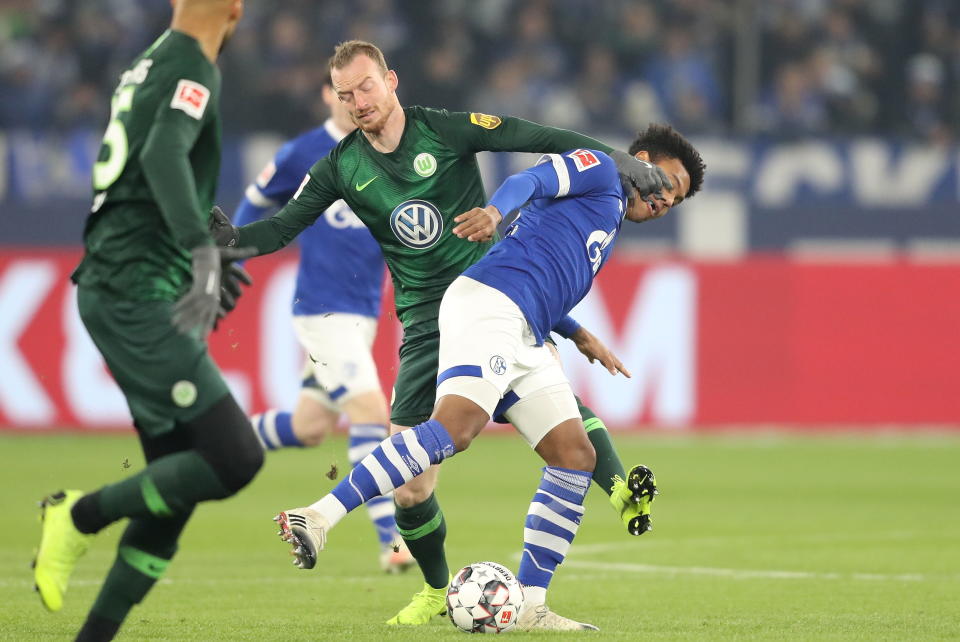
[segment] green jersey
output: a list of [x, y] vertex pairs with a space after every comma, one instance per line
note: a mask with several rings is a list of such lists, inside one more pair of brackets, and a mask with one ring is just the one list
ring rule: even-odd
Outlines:
[[85, 256], [72, 277], [78, 284], [96, 287], [128, 300], [175, 300], [192, 279], [189, 250], [212, 242], [206, 225], [214, 198], [220, 163], [220, 124], [217, 105], [220, 88], [220, 72], [203, 53], [197, 40], [181, 32], [168, 30], [124, 71], [112, 99], [111, 116], [93, 171], [94, 202], [84, 230]]
[[344, 138], [336, 148], [313, 166], [290, 202], [276, 216], [240, 228], [238, 246], [255, 245], [261, 254], [275, 251], [289, 242], [337, 200], [343, 198], [379, 242], [393, 281], [397, 314], [404, 326], [436, 318], [438, 303], [450, 282], [485, 254], [492, 242], [470, 242], [452, 234], [454, 217], [473, 208], [485, 206], [486, 198], [475, 154], [481, 151], [518, 151], [555, 153], [581, 147], [610, 151], [610, 147], [574, 132], [547, 127], [516, 118], [413, 107], [405, 108], [405, 128], [398, 146], [392, 153], [377, 152], [359, 129]]

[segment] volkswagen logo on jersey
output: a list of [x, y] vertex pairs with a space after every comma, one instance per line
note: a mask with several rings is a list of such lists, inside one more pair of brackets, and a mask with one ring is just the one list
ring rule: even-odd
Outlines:
[[507, 368], [505, 360], [502, 356], [498, 355], [494, 355], [490, 360], [490, 365], [491, 371], [498, 375], [502, 375], [506, 372]]
[[390, 225], [395, 235], [402, 244], [413, 249], [425, 249], [432, 246], [438, 241], [443, 230], [443, 221], [439, 210], [431, 203], [421, 200], [409, 200], [396, 207], [391, 214]]

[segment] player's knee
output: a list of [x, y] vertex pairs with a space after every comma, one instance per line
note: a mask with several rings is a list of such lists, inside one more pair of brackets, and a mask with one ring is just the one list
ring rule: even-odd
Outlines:
[[412, 507], [422, 503], [430, 498], [436, 487], [438, 470], [436, 466], [431, 466], [421, 475], [414, 478], [398, 488], [394, 492], [394, 500], [397, 506], [404, 508]]
[[469, 447], [476, 435], [480, 433], [490, 419], [489, 415], [483, 408], [473, 401], [465, 397], [454, 394], [448, 394], [439, 399], [435, 408], [432, 418], [440, 422], [445, 428], [454, 444], [456, 452], [463, 452]]
[[299, 442], [306, 447], [313, 447], [322, 443], [335, 425], [339, 415], [323, 405], [308, 394], [302, 394], [292, 418], [292, 426], [294, 434]]
[[394, 491], [394, 503], [401, 508], [408, 508], [420, 504], [427, 500], [430, 495], [430, 490], [417, 487], [409, 487], [405, 485], [398, 488]]
[[341, 402], [341, 408], [348, 418], [351, 424], [366, 424], [387, 425], [389, 420], [386, 400], [380, 390], [376, 390], [359, 394], [346, 401]]
[[579, 444], [578, 446], [564, 450], [559, 459], [558, 466], [564, 468], [592, 473], [596, 466], [596, 453], [592, 445], [588, 440], [585, 444]]
[[236, 493], [251, 481], [264, 463], [264, 452], [251, 427], [247, 417], [231, 395], [227, 395], [198, 418], [186, 424], [192, 435], [195, 448], [210, 465], [221, 482], [230, 494]]
[[321, 418], [314, 417], [310, 418], [305, 418], [298, 421], [295, 415], [293, 423], [293, 427], [294, 433], [300, 443], [306, 447], [312, 447], [320, 445], [324, 440], [330, 429], [329, 423]]
[[537, 453], [542, 456], [548, 465], [553, 466], [592, 473], [596, 466], [596, 452], [592, 444], [583, 432], [579, 434], [556, 434], [552, 431], [541, 443], [536, 446]]
[[588, 440], [577, 452], [578, 464], [574, 469], [592, 473], [596, 466], [596, 452], [592, 444]]
[[253, 435], [253, 439], [240, 439], [233, 450], [229, 465], [224, 468], [223, 480], [227, 489], [234, 493], [246, 486], [258, 473], [264, 462], [264, 451], [255, 437], [253, 431], [244, 431], [244, 434]]

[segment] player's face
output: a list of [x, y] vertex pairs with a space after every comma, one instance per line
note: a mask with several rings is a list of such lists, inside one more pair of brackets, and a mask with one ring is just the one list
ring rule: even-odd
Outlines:
[[[628, 206], [625, 218], [634, 222], [643, 222], [664, 216], [671, 208], [684, 200], [689, 190], [690, 184], [690, 177], [682, 162], [676, 158], [661, 158], [654, 163], [664, 171], [673, 185], [672, 189], [663, 191], [663, 200], [652, 198], [645, 200], [638, 198], [633, 198], [628, 201]], [[649, 156], [646, 151], [641, 151], [636, 154], [637, 158], [649, 161]]]
[[353, 131], [355, 124], [351, 116], [344, 103], [340, 101], [336, 93], [331, 85], [324, 84], [322, 90], [322, 99], [329, 109], [331, 117], [340, 128], [347, 131]]
[[398, 104], [395, 92], [397, 85], [397, 75], [391, 70], [383, 73], [379, 66], [367, 56], [362, 54], [357, 56], [343, 68], [331, 70], [332, 83], [339, 99], [348, 112], [352, 121], [364, 132], [375, 134], [380, 132], [389, 117]]

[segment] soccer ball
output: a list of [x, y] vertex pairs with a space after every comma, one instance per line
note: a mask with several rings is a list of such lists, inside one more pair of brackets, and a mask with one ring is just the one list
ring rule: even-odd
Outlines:
[[452, 622], [459, 630], [470, 633], [500, 633], [510, 630], [515, 624], [523, 602], [522, 588], [511, 571], [499, 564], [492, 562], [477, 562], [460, 569], [455, 575], [448, 590], [446, 601], [448, 614]]

